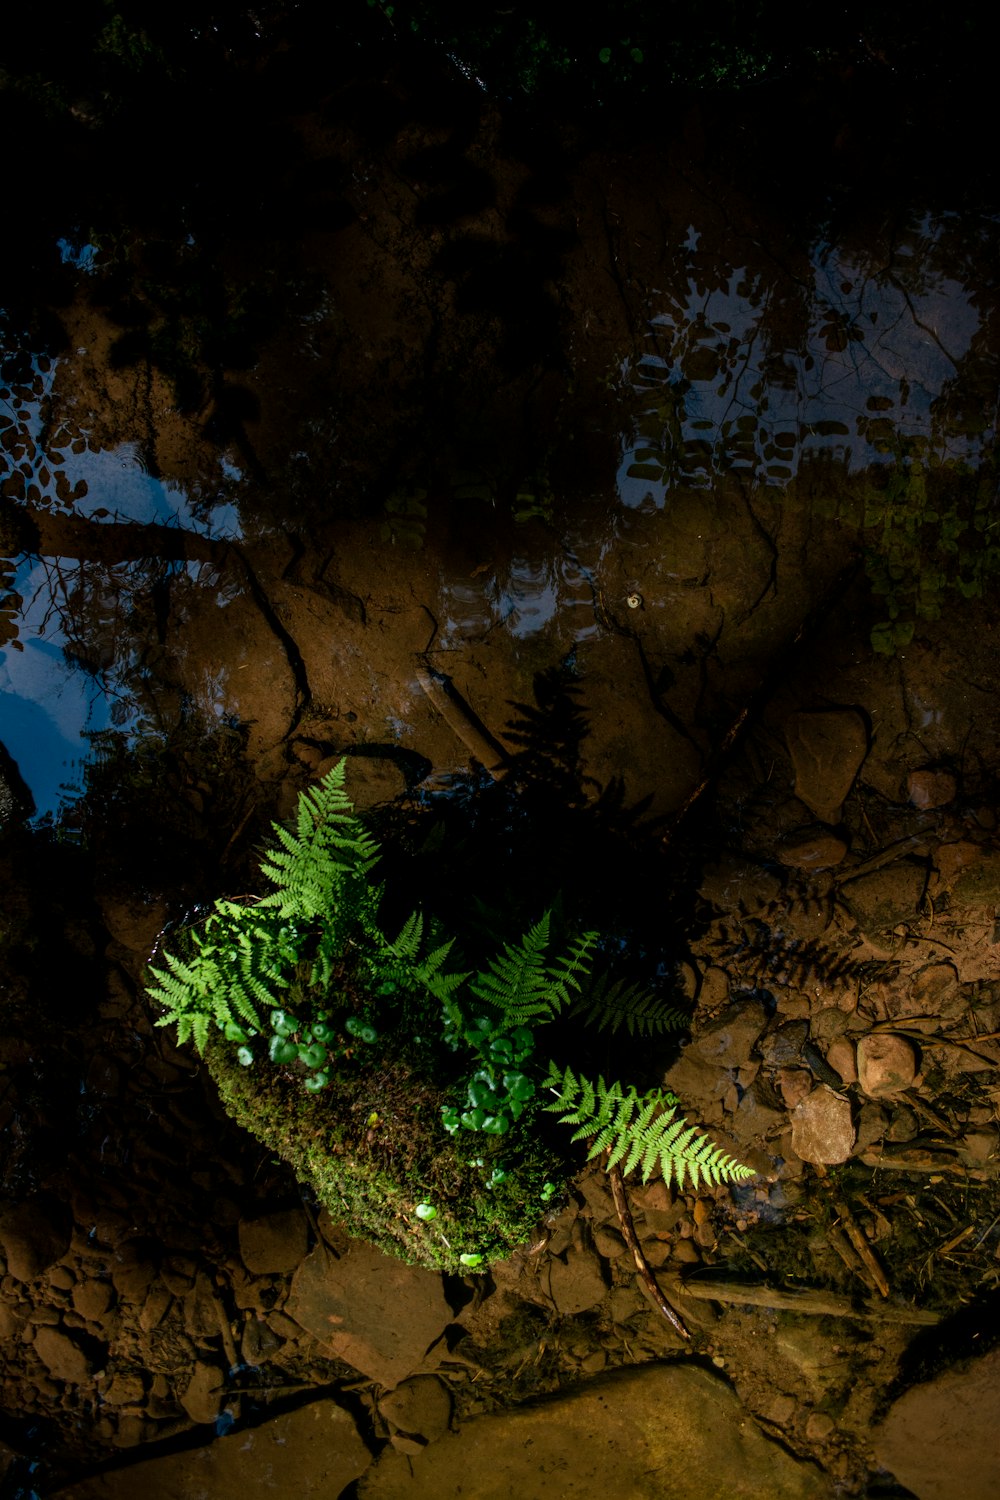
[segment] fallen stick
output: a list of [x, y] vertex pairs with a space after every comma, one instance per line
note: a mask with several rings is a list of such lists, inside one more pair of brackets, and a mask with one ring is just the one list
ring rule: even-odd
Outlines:
[[814, 1316], [833, 1316], [855, 1320], [922, 1326], [936, 1325], [940, 1320], [939, 1314], [931, 1311], [873, 1302], [857, 1305], [847, 1295], [803, 1289], [774, 1288], [764, 1283], [746, 1283], [695, 1277], [682, 1281], [678, 1279], [674, 1288], [681, 1296], [726, 1304], [747, 1305]]
[[448, 679], [441, 674], [418, 666], [416, 673], [417, 682], [434, 707], [472, 755], [495, 780], [502, 777], [506, 769], [506, 755], [488, 734]]
[[659, 1309], [683, 1339], [690, 1341], [691, 1336], [681, 1319], [664, 1296], [643, 1253], [634, 1228], [621, 1171], [616, 1164], [608, 1170], [612, 1193], [625, 1241], [632, 1253], [638, 1273], [649, 1294]]

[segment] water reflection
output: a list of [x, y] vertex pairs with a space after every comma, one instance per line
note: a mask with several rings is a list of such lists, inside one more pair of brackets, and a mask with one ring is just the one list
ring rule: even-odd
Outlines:
[[[913, 222], [882, 265], [870, 252], [817, 240], [809, 250], [808, 278], [728, 264], [693, 231], [674, 260], [672, 280], [654, 294], [642, 351], [625, 370], [624, 383], [635, 395], [633, 428], [625, 434], [616, 487], [623, 505], [663, 507], [673, 486], [707, 487], [725, 473], [741, 474], [759, 484], [784, 488], [809, 460], [832, 459], [852, 473], [894, 461], [906, 440], [923, 439], [941, 459], [978, 463], [986, 440], [982, 421], [963, 430], [948, 420], [945, 400], [957, 383], [978, 388], [983, 377], [976, 343], [984, 325], [974, 289], [949, 271], [956, 216], [946, 214]], [[996, 238], [996, 225], [990, 219], [969, 232], [984, 253]]]

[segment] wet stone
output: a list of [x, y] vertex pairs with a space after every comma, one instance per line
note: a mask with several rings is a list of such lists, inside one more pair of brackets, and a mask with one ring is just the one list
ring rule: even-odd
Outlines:
[[996, 1439], [1000, 1424], [1000, 1349], [995, 1349], [960, 1370], [949, 1370], [929, 1382], [913, 1387], [893, 1404], [884, 1422], [873, 1434], [874, 1449], [879, 1463], [922, 1500], [993, 1500], [1000, 1488], [1000, 1463]]
[[550, 1262], [549, 1291], [558, 1312], [565, 1316], [572, 1316], [595, 1306], [602, 1301], [607, 1291], [604, 1269], [597, 1257], [587, 1252], [570, 1247], [564, 1259], [555, 1259]]
[[73, 1288], [72, 1295], [73, 1307], [82, 1317], [91, 1322], [98, 1322], [109, 1308], [115, 1294], [109, 1281], [97, 1279], [89, 1279], [79, 1283]]
[[58, 1204], [42, 1197], [27, 1200], [0, 1213], [0, 1244], [6, 1259], [8, 1272], [22, 1282], [29, 1282], [60, 1260], [69, 1248], [71, 1228]]
[[790, 715], [785, 725], [785, 737], [792, 761], [795, 779], [795, 794], [821, 822], [831, 824], [839, 822], [842, 805], [867, 754], [868, 738], [866, 723], [855, 710], [846, 709], [837, 711], [801, 712]]
[[62, 1492], [65, 1500], [176, 1500], [180, 1497], [274, 1497], [291, 1500], [325, 1500], [347, 1493], [372, 1460], [350, 1414], [328, 1400], [321, 1400], [188, 1451], [158, 1456], [81, 1482]]
[[214, 1423], [219, 1413], [223, 1391], [223, 1374], [218, 1368], [196, 1359], [190, 1381], [180, 1396], [181, 1404], [191, 1421], [197, 1424]]
[[857, 1068], [854, 1044], [845, 1036], [833, 1038], [827, 1050], [826, 1059], [828, 1064], [839, 1076], [845, 1086], [857, 1081]]
[[93, 1370], [89, 1358], [72, 1338], [52, 1327], [41, 1327], [34, 1338], [35, 1351], [54, 1379], [69, 1385], [80, 1385], [89, 1383]]
[[302, 1209], [295, 1209], [239, 1222], [240, 1255], [248, 1271], [255, 1275], [290, 1273], [304, 1260], [308, 1250], [308, 1222]]
[[333, 1357], [340, 1358], [386, 1387], [393, 1387], [415, 1371], [453, 1317], [445, 1299], [443, 1277], [431, 1271], [407, 1265], [360, 1241], [350, 1241], [348, 1253], [338, 1258], [321, 1247], [313, 1251], [295, 1272], [284, 1312], [322, 1344]]
[[379, 1403], [379, 1412], [392, 1428], [394, 1446], [400, 1447], [397, 1437], [417, 1443], [417, 1451], [428, 1443], [437, 1441], [449, 1430], [452, 1411], [452, 1398], [445, 1384], [435, 1376], [419, 1376], [404, 1381], [392, 1392], [382, 1398]]
[[915, 1048], [907, 1038], [891, 1033], [874, 1033], [862, 1037], [857, 1044], [857, 1067], [860, 1086], [869, 1097], [883, 1097], [897, 1094], [913, 1084], [917, 1073], [918, 1061]]
[[[433, 1500], [460, 1495], [469, 1500], [505, 1500], [509, 1495], [534, 1500], [543, 1495], [637, 1497], [663, 1492], [676, 1500], [706, 1500], [706, 1476], [711, 1476], [710, 1492], [736, 1500], [815, 1500], [833, 1495], [833, 1487], [813, 1465], [801, 1462], [768, 1439], [748, 1417], [725, 1381], [691, 1365], [657, 1364], [592, 1380], [568, 1393], [538, 1404], [475, 1418], [414, 1456], [387, 1450], [359, 1483], [359, 1500]], [[650, 1476], [662, 1477], [652, 1489]]]
[[955, 776], [947, 770], [918, 770], [910, 773], [907, 782], [907, 793], [909, 802], [915, 807], [921, 810], [932, 810], [946, 805], [955, 799], [957, 791], [957, 784]]
[[826, 831], [804, 836], [794, 836], [782, 844], [776, 852], [780, 862], [787, 867], [804, 870], [825, 870], [840, 864], [847, 855], [848, 847], [843, 839]]
[[792, 1136], [792, 1148], [802, 1160], [815, 1163], [834, 1164], [847, 1160], [855, 1144], [855, 1132], [851, 1117], [851, 1108], [849, 1100], [825, 1085], [820, 1085], [791, 1112]]

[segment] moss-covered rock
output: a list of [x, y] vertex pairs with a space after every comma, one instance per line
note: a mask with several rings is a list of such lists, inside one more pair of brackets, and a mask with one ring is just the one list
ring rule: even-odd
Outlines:
[[352, 1233], [411, 1263], [460, 1274], [503, 1257], [532, 1237], [547, 1200], [569, 1175], [569, 1163], [543, 1138], [537, 1117], [499, 1138], [465, 1131], [450, 1136], [440, 1121], [446, 1093], [400, 1057], [342, 1072], [325, 1091], [310, 1095], [293, 1071], [266, 1066], [242, 1067], [235, 1047], [213, 1037], [204, 1054], [227, 1113], [288, 1164], [334, 1218]]

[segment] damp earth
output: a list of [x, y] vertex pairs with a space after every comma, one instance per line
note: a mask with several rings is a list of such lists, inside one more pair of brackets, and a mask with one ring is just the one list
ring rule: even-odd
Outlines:
[[[671, 109], [634, 80], [648, 54], [632, 42], [601, 49], [575, 95], [514, 51], [422, 42], [423, 7], [410, 43], [380, 3], [324, 69], [313, 6], [254, 20], [228, 8], [218, 37], [114, 29], [93, 52], [103, 86], [83, 86], [60, 49], [42, 86], [29, 47], [0, 97], [68, 161], [66, 197], [27, 232], [0, 325], [0, 871], [0, 1455], [3, 1495], [118, 1500], [134, 1495], [496, 1496], [994, 1496], [1000, 1289], [1000, 639], [995, 442], [1000, 336], [995, 299], [1000, 193], [960, 148], [978, 123], [973, 59], [872, 29], [797, 50], [669, 52]], [[220, 895], [254, 892], [268, 828], [342, 758], [349, 791], [415, 899], [536, 913], [557, 898], [606, 932], [688, 1012], [682, 1039], [616, 1038], [613, 1066], [678, 1095], [686, 1116], [755, 1175], [717, 1188], [626, 1177], [627, 1219], [602, 1161], [585, 1159], [509, 1259], [458, 1278], [388, 1257], [358, 1237], [225, 1111], [199, 1055], [157, 1024], [146, 968], [167, 933]], [[171, 144], [149, 122], [180, 78], [217, 79], [227, 116], [217, 139], [195, 103]], [[126, 138], [141, 126], [156, 172], [128, 179]], [[684, 1324], [685, 1340], [649, 1296], [651, 1277]]]

